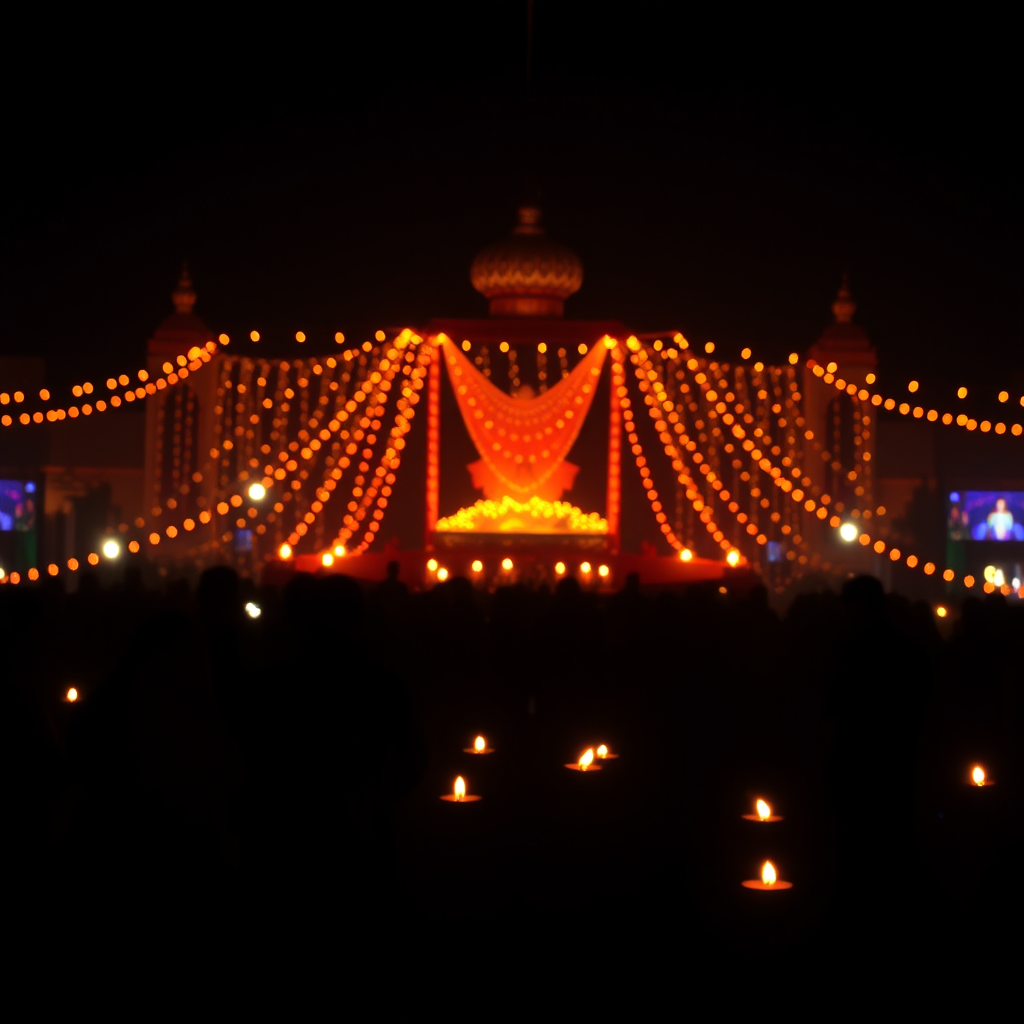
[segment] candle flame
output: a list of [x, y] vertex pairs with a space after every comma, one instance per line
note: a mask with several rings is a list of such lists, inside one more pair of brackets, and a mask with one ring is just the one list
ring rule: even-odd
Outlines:
[[456, 778], [454, 785], [454, 797], [456, 802], [460, 802], [464, 800], [466, 793], [466, 784], [464, 778], [460, 776]]
[[766, 861], [763, 866], [761, 875], [763, 883], [770, 886], [775, 884], [777, 880], [777, 875], [775, 867], [770, 861]]
[[771, 815], [771, 809], [769, 804], [762, 799], [757, 799], [756, 804], [756, 811], [758, 816], [761, 821], [767, 820]]
[[484, 751], [486, 748], [486, 744], [485, 740], [483, 736], [477, 736], [474, 741], [474, 747], [475, 751], [479, 753]]
[[983, 786], [986, 778], [984, 769], [980, 765], [976, 765], [973, 769], [971, 775], [973, 783], [979, 786]]
[[78, 698], [78, 690], [74, 687], [70, 687], [67, 691], [66, 696], [66, 700], [69, 702], [75, 702]]
[[604, 759], [608, 756], [609, 750], [606, 744], [600, 744], [596, 750], [596, 756], [600, 759]]
[[581, 756], [578, 763], [581, 770], [585, 770], [593, 763], [594, 759], [595, 753], [593, 748], [588, 748]]

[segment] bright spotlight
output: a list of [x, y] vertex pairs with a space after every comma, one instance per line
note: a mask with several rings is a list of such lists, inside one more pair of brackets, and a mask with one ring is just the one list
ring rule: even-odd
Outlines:
[[245, 610], [249, 617], [253, 619], [259, 618], [261, 614], [261, 608], [257, 603], [249, 601], [245, 605]]
[[248, 495], [251, 500], [258, 501], [263, 499], [266, 495], [266, 489], [261, 483], [257, 482], [249, 486]]
[[112, 539], [105, 541], [102, 547], [102, 551], [105, 557], [109, 559], [115, 559], [120, 555], [121, 549], [119, 543]]
[[839, 528], [839, 532], [841, 539], [845, 542], [850, 543], [857, 539], [859, 531], [856, 525], [851, 522], [844, 522]]

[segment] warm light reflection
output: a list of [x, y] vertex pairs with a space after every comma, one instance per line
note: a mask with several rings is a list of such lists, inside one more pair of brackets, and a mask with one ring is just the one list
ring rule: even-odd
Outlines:
[[755, 805], [758, 817], [761, 821], [765, 821], [769, 819], [771, 815], [771, 809], [768, 803], [762, 799], [758, 798]]
[[477, 736], [474, 741], [474, 750], [478, 753], [483, 752], [486, 748], [486, 742], [484, 736]]
[[766, 861], [762, 868], [761, 876], [762, 882], [766, 885], [774, 885], [777, 880], [777, 873], [775, 867], [770, 861]]
[[462, 802], [466, 795], [466, 783], [462, 776], [456, 778], [453, 789], [454, 798], [456, 802]]
[[980, 765], [975, 765], [972, 770], [971, 775], [972, 782], [977, 786], [985, 786], [986, 774], [984, 770]]
[[593, 763], [595, 756], [595, 752], [593, 748], [588, 748], [581, 756], [578, 761], [578, 766], [581, 771], [586, 771]]

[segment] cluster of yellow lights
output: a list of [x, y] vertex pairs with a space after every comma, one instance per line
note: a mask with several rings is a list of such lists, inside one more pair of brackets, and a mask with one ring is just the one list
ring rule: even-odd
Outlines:
[[[923, 406], [902, 402], [862, 388], [837, 375], [840, 371], [836, 363], [830, 361], [825, 368], [813, 360], [808, 360], [807, 365], [814, 374], [840, 391], [890, 411], [895, 409], [902, 415], [934, 422], [941, 420], [944, 425], [955, 424], [970, 431], [978, 430], [982, 433], [993, 432], [1000, 436], [1008, 431], [1014, 436], [1020, 436], [1024, 431], [1020, 423], [1007, 424], [1001, 421], [994, 423], [986, 419], [979, 421], [964, 414], [942, 413], [933, 408], [926, 410]], [[912, 394], [918, 390], [918, 381], [911, 381], [908, 389]], [[1008, 392], [1002, 390], [999, 394], [999, 401], [1004, 402], [1009, 398]], [[962, 399], [967, 396], [967, 388], [961, 387], [958, 391], [958, 397]], [[869, 374], [866, 384], [873, 384], [875, 379], [873, 374]]]
[[535, 496], [523, 502], [506, 495], [499, 501], [481, 499], [473, 505], [459, 510], [451, 516], [439, 519], [436, 528], [439, 532], [498, 532], [497, 526], [511, 515], [528, 517], [544, 527], [544, 532], [607, 533], [608, 521], [595, 512], [587, 513], [567, 502], [545, 500]]
[[[106, 383], [109, 390], [114, 391], [119, 387], [126, 388], [121, 395], [112, 394], [108, 400], [100, 398], [77, 405], [20, 413], [16, 419], [7, 413], [0, 415], [0, 426], [9, 427], [16, 422], [25, 425], [59, 421], [91, 415], [94, 411], [99, 413], [144, 399], [178, 383], [210, 362], [218, 345], [211, 340], [204, 348], [194, 347], [185, 355], [179, 355], [174, 363], [165, 362], [162, 367], [164, 376], [150, 380], [146, 369], [138, 370], [139, 387], [131, 388], [129, 375], [122, 374], [117, 378], [109, 378]], [[0, 406], [24, 403], [25, 394], [16, 390], [13, 394], [0, 392]], [[75, 385], [73, 391], [74, 397], [87, 397], [95, 393], [96, 389], [90, 382], [82, 385]], [[40, 401], [47, 402], [51, 397], [50, 392], [44, 388], [39, 394]]]

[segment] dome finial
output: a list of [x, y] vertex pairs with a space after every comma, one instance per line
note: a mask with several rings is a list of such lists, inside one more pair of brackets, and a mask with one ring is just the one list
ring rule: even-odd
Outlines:
[[583, 269], [579, 259], [571, 250], [548, 239], [541, 221], [541, 209], [536, 201], [527, 200], [519, 206], [518, 222], [508, 240], [487, 247], [479, 253], [473, 262], [470, 275], [473, 286], [489, 300], [490, 315], [501, 317], [562, 317], [564, 310], [564, 300], [579, 290], [583, 280]]
[[832, 310], [834, 314], [836, 323], [850, 323], [857, 307], [850, 294], [848, 286], [847, 274], [843, 272], [841, 284], [835, 300], [832, 305]]
[[192, 281], [187, 266], [187, 262], [183, 262], [181, 274], [177, 286], [172, 294], [172, 299], [177, 313], [190, 314], [196, 301], [197, 296], [192, 286]]

